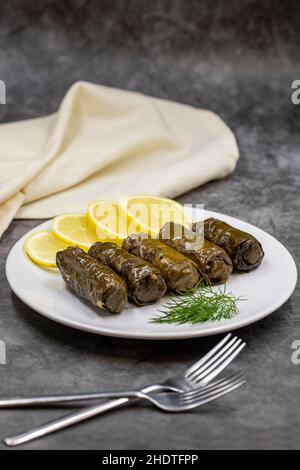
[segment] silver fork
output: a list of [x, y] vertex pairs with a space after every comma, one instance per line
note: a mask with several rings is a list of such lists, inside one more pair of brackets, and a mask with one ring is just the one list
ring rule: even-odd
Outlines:
[[[155, 384], [142, 389], [139, 393], [148, 394], [154, 392], [167, 390], [180, 392], [185, 391], [191, 391], [197, 387], [204, 386], [224, 370], [241, 351], [245, 347], [245, 343], [236, 337], [231, 339], [230, 333], [202, 358], [184, 372], [174, 377], [168, 379], [164, 382], [160, 384]], [[65, 428], [96, 416], [108, 411], [130, 403], [134, 399], [122, 396], [121, 398], [104, 402], [100, 404], [88, 407], [59, 419], [36, 428], [30, 431], [7, 438], [4, 441], [6, 445], [11, 446], [19, 445], [49, 434]], [[64, 402], [69, 401], [80, 401], [83, 399], [91, 399], [91, 394], [84, 394], [86, 395], [66, 396]], [[104, 394], [93, 394], [92, 399], [99, 398], [104, 398]], [[61, 403], [61, 397], [52, 397], [56, 403]]]
[[162, 410], [170, 412], [183, 412], [198, 407], [215, 400], [233, 391], [243, 385], [246, 381], [242, 374], [236, 374], [236, 375], [214, 382], [204, 387], [200, 387], [192, 391], [184, 392], [164, 392], [155, 394], [154, 396], [140, 392], [136, 392], [131, 396], [150, 401], [155, 406]]
[[[235, 337], [230, 340], [232, 334], [229, 334], [201, 359], [192, 366], [184, 373], [168, 379], [164, 383], [151, 386], [151, 392], [162, 390], [181, 391], [192, 389], [200, 383], [203, 385], [214, 379], [236, 356], [245, 345], [242, 340]], [[58, 395], [26, 398], [22, 397], [4, 399], [0, 399], [0, 408], [7, 408], [26, 407], [50, 405], [86, 401], [92, 401], [107, 398], [117, 398], [128, 397], [132, 391], [124, 391], [116, 392], [104, 392], [80, 394]]]

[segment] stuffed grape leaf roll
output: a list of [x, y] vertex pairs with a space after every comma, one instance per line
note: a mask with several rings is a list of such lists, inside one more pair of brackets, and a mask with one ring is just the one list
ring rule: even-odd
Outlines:
[[95, 242], [88, 251], [89, 255], [111, 268], [125, 280], [127, 285], [129, 297], [138, 305], [143, 305], [150, 304], [155, 302], [164, 295], [167, 289], [164, 279], [160, 271], [148, 262], [132, 254], [121, 248], [117, 244], [110, 242]]
[[124, 239], [122, 247], [123, 248], [133, 254], [147, 261], [157, 268], [162, 274], [169, 289], [178, 292], [183, 292], [192, 289], [198, 282], [200, 274], [197, 267], [193, 261], [157, 239], [148, 238], [146, 234], [134, 234]]
[[222, 248], [203, 238], [203, 236], [179, 224], [169, 222], [162, 227], [159, 233], [159, 238], [165, 243], [183, 254], [194, 261], [203, 277], [213, 285], [225, 283], [231, 273], [233, 268], [231, 259]]
[[80, 297], [90, 302], [99, 309], [105, 309], [113, 313], [119, 313], [122, 309], [127, 301], [127, 289], [125, 281], [109, 268], [90, 256], [78, 247], [68, 247], [67, 249], [58, 252], [56, 256], [57, 265], [68, 288], [76, 293]]
[[[264, 256], [264, 252], [261, 244], [255, 237], [248, 233], [233, 227], [225, 222], [214, 218], [209, 218], [204, 221], [204, 237], [224, 249], [230, 257], [236, 270], [243, 271], [250, 271], [258, 267], [261, 263]], [[197, 232], [197, 224], [193, 226]]]

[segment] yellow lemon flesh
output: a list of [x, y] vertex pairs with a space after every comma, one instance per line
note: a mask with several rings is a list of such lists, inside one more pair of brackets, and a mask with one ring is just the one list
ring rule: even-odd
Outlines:
[[120, 211], [120, 208], [117, 202], [104, 200], [95, 202], [89, 205], [87, 212], [88, 225], [91, 231], [96, 234], [99, 241], [106, 242], [110, 241], [121, 245], [123, 240], [127, 235], [127, 222], [126, 215]]
[[52, 221], [51, 226], [53, 233], [57, 238], [65, 243], [69, 246], [78, 246], [87, 251], [93, 243], [97, 241], [96, 234], [90, 229], [88, 225], [88, 221], [86, 216], [81, 214], [65, 214], [55, 217]]
[[127, 230], [129, 234], [135, 233], [144, 232], [154, 237], [157, 236], [160, 229], [165, 223], [170, 222], [178, 223], [186, 226], [191, 223], [191, 219], [184, 210], [184, 207], [180, 204], [173, 200], [157, 196], [145, 195], [135, 195], [122, 198], [120, 205], [121, 210], [127, 215], [127, 222], [128, 226]]
[[33, 261], [37, 264], [44, 267], [56, 267], [56, 253], [61, 250], [65, 249], [67, 245], [61, 241], [56, 238], [51, 232], [47, 231], [38, 231], [32, 235], [25, 241], [24, 248], [26, 253], [30, 258]]

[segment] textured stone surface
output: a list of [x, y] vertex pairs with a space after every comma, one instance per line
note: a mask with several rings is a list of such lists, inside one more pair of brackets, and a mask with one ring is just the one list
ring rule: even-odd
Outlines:
[[[299, 34], [300, 26], [299, 3], [272, 1], [219, 2], [177, 1], [56, 1], [10, 1], [1, 6], [0, 29], [0, 78], [7, 82], [7, 105], [0, 107], [1, 122], [38, 116], [54, 111], [68, 87], [79, 79], [143, 92], [210, 109], [220, 114], [236, 133], [242, 155], [235, 173], [225, 180], [210, 183], [180, 197], [183, 202], [205, 203], [207, 208], [236, 216], [258, 225], [284, 243], [299, 265], [300, 199], [299, 149], [300, 106], [291, 105], [291, 80], [300, 79]], [[293, 448], [299, 447], [300, 422], [299, 367], [291, 364], [292, 342], [300, 338], [299, 293], [297, 289], [291, 299], [273, 315], [237, 332], [249, 345], [234, 367], [245, 369], [249, 385], [237, 393], [198, 412], [177, 415], [165, 414], [144, 406], [121, 410], [27, 445], [28, 449], [112, 449]], [[5, 277], [5, 261], [9, 250], [21, 235], [41, 221], [14, 221], [0, 242], [0, 336], [7, 344], [7, 366], [0, 366], [0, 396], [100, 390], [141, 386], [183, 368], [212, 346], [218, 337], [167, 342], [134, 341], [100, 337], [69, 329], [49, 321], [35, 313], [11, 293]], [[0, 412], [0, 437], [15, 433], [66, 413], [61, 410], [13, 410]]]

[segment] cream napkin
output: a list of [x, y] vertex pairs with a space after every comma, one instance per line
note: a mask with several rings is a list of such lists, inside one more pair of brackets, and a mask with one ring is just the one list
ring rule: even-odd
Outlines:
[[13, 218], [48, 218], [63, 212], [83, 212], [89, 202], [98, 199], [117, 199], [121, 195], [139, 193], [157, 194], [169, 197], [175, 197], [210, 180], [226, 176], [233, 171], [239, 154], [234, 135], [222, 120], [212, 112], [135, 93], [79, 81], [71, 87], [64, 98], [57, 113], [45, 117], [0, 125], [0, 237]]

